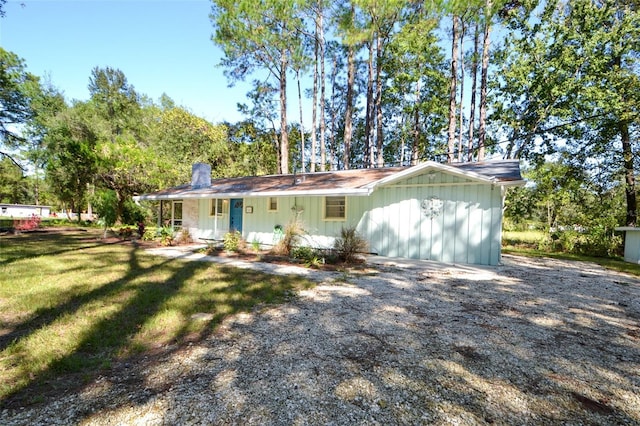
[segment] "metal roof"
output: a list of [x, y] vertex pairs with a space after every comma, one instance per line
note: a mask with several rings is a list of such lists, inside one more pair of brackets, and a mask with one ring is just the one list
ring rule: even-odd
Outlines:
[[478, 163], [460, 163], [444, 164], [429, 162], [409, 167], [374, 168], [295, 174], [258, 176], [214, 179], [208, 187], [193, 187], [188, 184], [134, 197], [135, 200], [150, 200], [196, 198], [215, 198], [285, 196], [297, 196], [314, 195], [318, 196], [343, 195], [369, 195], [377, 188], [411, 176], [423, 173], [431, 169], [468, 178], [478, 182], [503, 186], [525, 184], [522, 179], [518, 160], [503, 160]]

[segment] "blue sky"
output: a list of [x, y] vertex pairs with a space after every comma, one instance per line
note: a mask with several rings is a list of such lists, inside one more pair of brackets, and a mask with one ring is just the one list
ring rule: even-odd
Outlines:
[[230, 89], [222, 68], [218, 67], [222, 53], [211, 41], [213, 29], [209, 17], [211, 2], [207, 0], [9, 0], [5, 6], [6, 16], [0, 20], [0, 45], [24, 59], [29, 72], [41, 77], [48, 76], [54, 85], [63, 91], [68, 100], [75, 99], [86, 100], [89, 95], [87, 88], [92, 68], [105, 66], [121, 69], [138, 92], [157, 100], [163, 92], [194, 113], [215, 123], [226, 121], [235, 122], [242, 118], [236, 107], [237, 102], [244, 102], [249, 86], [244, 83]]

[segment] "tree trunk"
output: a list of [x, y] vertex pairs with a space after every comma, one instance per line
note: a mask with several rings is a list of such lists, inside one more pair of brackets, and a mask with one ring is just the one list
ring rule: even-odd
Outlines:
[[377, 47], [376, 48], [376, 98], [375, 103], [377, 119], [376, 118], [377, 134], [376, 139], [377, 161], [377, 167], [384, 167], [383, 136], [383, 122], [382, 99], [382, 84], [381, 79], [382, 57], [382, 37], [378, 34], [376, 38]]
[[280, 173], [285, 174], [289, 174], [289, 167], [288, 158], [289, 154], [288, 143], [287, 118], [287, 100], [286, 95], [287, 77], [286, 73], [288, 64], [287, 53], [285, 49], [281, 53], [280, 82], [280, 98], [281, 120], [280, 133], [281, 131], [280, 140]]
[[305, 160], [304, 156], [305, 144], [304, 130], [303, 119], [303, 111], [301, 90], [300, 77], [299, 70], [296, 70], [297, 85], [298, 93], [299, 108], [300, 122], [300, 150], [301, 172], [304, 173], [305, 171]]
[[463, 104], [464, 92], [465, 66], [464, 61], [464, 45], [465, 29], [465, 25], [464, 21], [460, 18], [460, 25], [461, 23], [460, 32], [460, 101], [459, 122], [458, 145], [458, 162], [463, 162], [463, 150], [462, 146], [463, 130], [464, 102]]
[[335, 98], [336, 100], [335, 92], [337, 76], [337, 56], [334, 54], [332, 57], [332, 66], [331, 81], [331, 107], [330, 109], [331, 113], [330, 122], [331, 124], [329, 140], [330, 142], [330, 149], [332, 160], [332, 170], [337, 170], [339, 167], [339, 160], [337, 155], [336, 136], [336, 119]]
[[455, 137], [456, 125], [456, 102], [457, 96], [456, 92], [457, 80], [457, 65], [459, 33], [458, 28], [458, 17], [454, 14], [452, 21], [452, 43], [451, 68], [449, 102], [449, 117], [448, 132], [447, 155], [447, 163], [453, 162], [454, 156]]
[[350, 156], [352, 135], [353, 96], [355, 81], [355, 50], [353, 46], [349, 44], [348, 48], [347, 67], [347, 82], [346, 103], [345, 112], [344, 137], [343, 163], [344, 169], [350, 169]]
[[626, 226], [635, 227], [637, 222], [637, 203], [635, 185], [634, 160], [628, 124], [625, 120], [619, 123], [619, 129], [621, 137], [623, 153], [625, 173], [625, 191], [627, 208], [626, 217]]
[[480, 102], [479, 132], [478, 139], [478, 161], [484, 161], [485, 154], [486, 132], [487, 95], [487, 80], [489, 56], [489, 41], [491, 25], [491, 15], [492, 1], [488, 0], [486, 2], [484, 38], [483, 43], [481, 79]]
[[366, 109], [365, 136], [366, 149], [365, 152], [365, 161], [366, 167], [372, 167], [374, 163], [373, 151], [372, 142], [373, 144], [372, 131], [372, 127], [374, 114], [373, 99], [373, 53], [374, 47], [373, 40], [369, 40], [369, 45], [368, 74], [367, 86]]
[[476, 101], [477, 83], [477, 75], [479, 52], [478, 53], [479, 45], [479, 27], [477, 22], [476, 22], [474, 34], [473, 61], [472, 59], [472, 87], [469, 123], [468, 150], [468, 156], [467, 161], [473, 161], [473, 140], [475, 124]]
[[319, 24], [317, 14], [315, 25], [316, 25], [314, 41], [314, 59], [313, 90], [312, 123], [311, 142], [310, 165], [310, 171], [315, 173], [316, 165], [316, 153], [317, 143], [316, 139], [317, 119], [318, 86], [318, 67], [319, 53], [318, 30]]
[[325, 86], [326, 88], [325, 79], [325, 46], [322, 10], [320, 7], [318, 15], [319, 26], [320, 60], [320, 171], [325, 171], [326, 163], [326, 149], [325, 132], [326, 128], [325, 115]]
[[415, 102], [414, 109], [413, 136], [413, 140], [411, 154], [411, 160], [410, 165], [413, 166], [418, 164], [419, 154], [420, 122], [419, 106], [421, 101], [420, 80], [416, 81]]
[[36, 164], [35, 169], [34, 178], [34, 197], [35, 205], [40, 205], [39, 198], [39, 178], [38, 167]]

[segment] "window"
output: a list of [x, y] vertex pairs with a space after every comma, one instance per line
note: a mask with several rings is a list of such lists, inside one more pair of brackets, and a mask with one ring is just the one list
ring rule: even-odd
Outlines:
[[269, 197], [268, 202], [268, 211], [277, 211], [278, 209], [278, 201], [276, 197]]
[[175, 201], [173, 204], [173, 221], [172, 225], [174, 229], [178, 229], [182, 227], [182, 201]]
[[168, 226], [174, 229], [178, 229], [182, 227], [182, 200], [175, 201], [167, 200], [162, 200], [160, 204], [160, 222], [161, 226]]
[[344, 196], [330, 196], [325, 198], [325, 205], [324, 214], [325, 220], [344, 220], [346, 217], [346, 201]]
[[223, 214], [223, 199], [211, 199], [210, 202], [210, 216], [222, 216]]

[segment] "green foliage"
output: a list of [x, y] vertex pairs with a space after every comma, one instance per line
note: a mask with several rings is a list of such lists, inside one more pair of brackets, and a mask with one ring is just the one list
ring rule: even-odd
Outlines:
[[117, 217], [117, 197], [115, 192], [111, 190], [98, 190], [92, 198], [93, 207], [104, 225], [105, 229], [111, 227], [116, 223]]
[[154, 241], [159, 235], [160, 234], [160, 230], [154, 227], [146, 227], [143, 235], [142, 236], [142, 240], [145, 241]]
[[39, 78], [27, 72], [25, 62], [15, 54], [0, 47], [0, 106], [0, 156], [15, 160], [10, 151], [25, 145], [26, 141], [19, 131], [17, 125], [24, 123], [31, 118], [32, 113], [29, 100], [29, 92], [30, 86], [37, 86]]
[[[281, 303], [294, 291], [312, 287], [313, 283], [298, 277], [268, 275], [249, 270], [220, 268], [207, 263], [170, 261], [160, 257], [144, 255], [126, 245], [103, 244], [96, 237], [98, 232], [90, 230], [81, 232], [51, 232], [2, 237], [3, 244], [0, 254], [3, 272], [0, 276], [0, 295], [3, 318], [23, 318], [12, 323], [12, 339], [0, 345], [0, 400], [5, 402], [21, 395], [30, 400], [33, 395], [49, 392], [51, 383], [76, 383], [79, 377], [96, 378], [113, 362], [140, 353], [153, 353], [159, 346], [186, 345], [196, 336], [205, 336], [227, 316], [249, 311], [258, 304]], [[202, 321], [192, 321], [193, 314], [208, 312], [212, 317]], [[76, 301], [70, 315], [70, 301]]]
[[507, 148], [507, 156], [526, 158], [539, 163], [550, 154], [562, 151], [576, 167], [598, 177], [599, 181], [610, 187], [624, 176], [625, 203], [627, 207], [625, 221], [627, 225], [635, 223], [637, 205], [634, 179], [638, 146], [634, 141], [634, 134], [639, 128], [640, 75], [638, 71], [640, 44], [640, 11], [630, 2], [578, 0], [569, 2], [546, 2], [534, 19], [519, 21], [510, 37], [505, 38], [504, 60], [500, 72], [499, 87], [493, 88], [500, 95], [496, 99], [494, 118], [503, 129], [511, 132], [507, 139], [512, 141]]
[[227, 232], [223, 237], [223, 246], [225, 251], [230, 252], [241, 252], [244, 248], [244, 242], [241, 234], [237, 230], [232, 232]]
[[159, 154], [164, 158], [171, 160], [171, 167], [164, 173], [168, 175], [163, 177], [163, 186], [173, 186], [187, 182], [191, 179], [191, 165], [196, 162], [201, 162], [212, 165], [212, 174], [219, 177], [228, 176], [228, 169], [231, 165], [231, 158], [229, 146], [227, 142], [227, 130], [225, 125], [214, 125], [182, 108], [174, 107], [160, 112], [159, 121], [154, 129], [154, 144]]
[[158, 231], [160, 239], [161, 244], [164, 246], [169, 246], [173, 245], [175, 233], [172, 227], [168, 226], [162, 226]]
[[368, 249], [368, 243], [357, 231], [355, 227], [342, 227], [339, 236], [335, 239], [334, 246], [339, 258], [343, 261], [348, 263], [355, 262], [358, 254], [365, 253]]
[[317, 253], [312, 247], [305, 246], [294, 247], [291, 251], [290, 256], [291, 258], [306, 261], [318, 256]]
[[132, 237], [135, 230], [135, 228], [131, 226], [127, 225], [123, 226], [118, 229], [118, 236], [123, 239], [128, 239]]
[[550, 234], [539, 243], [538, 248], [540, 250], [552, 252], [553, 251], [567, 253], [571, 253], [596, 257], [612, 257], [621, 255], [623, 251], [623, 243], [621, 235], [615, 235], [613, 228], [600, 224], [591, 227], [581, 232], [571, 229], [567, 229], [560, 231], [556, 231]]
[[281, 240], [277, 242], [273, 249], [275, 253], [286, 256], [290, 256], [293, 248], [297, 246], [302, 235], [306, 233], [302, 223], [297, 217], [288, 222], [284, 229], [283, 236]]
[[94, 119], [94, 110], [91, 105], [84, 103], [79, 103], [61, 112], [51, 121], [49, 131], [45, 139], [47, 147], [47, 179], [52, 187], [57, 191], [58, 198], [75, 212], [80, 212], [85, 204], [88, 185], [93, 182], [98, 168], [98, 156], [96, 150], [96, 145], [101, 137], [101, 129], [96, 126]]
[[133, 225], [142, 222], [144, 223], [148, 218], [150, 214], [149, 210], [135, 203], [132, 199], [127, 199], [123, 204], [123, 208], [121, 216], [122, 220], [122, 223], [129, 224]]
[[23, 174], [21, 169], [12, 161], [7, 157], [0, 156], [0, 203], [23, 204], [32, 204], [33, 200], [32, 193], [28, 180]]

